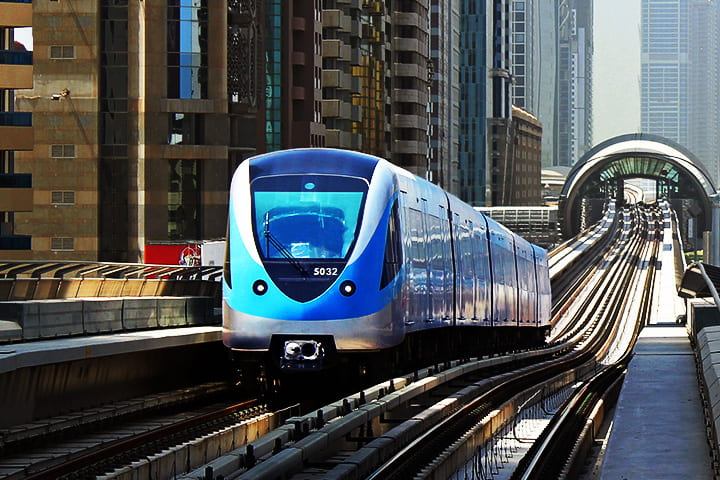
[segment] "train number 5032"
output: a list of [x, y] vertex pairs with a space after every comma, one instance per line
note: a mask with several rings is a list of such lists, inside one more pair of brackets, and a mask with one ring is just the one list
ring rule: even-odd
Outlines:
[[313, 271], [313, 275], [316, 276], [337, 276], [338, 274], [338, 268], [336, 267], [315, 267]]

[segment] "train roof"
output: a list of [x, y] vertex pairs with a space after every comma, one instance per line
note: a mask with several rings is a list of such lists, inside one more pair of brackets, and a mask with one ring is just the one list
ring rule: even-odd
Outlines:
[[[302, 148], [277, 151], [255, 156], [249, 159], [250, 174], [252, 178], [275, 175], [290, 174], [301, 172], [309, 174], [318, 173], [354, 176], [364, 178], [369, 182], [378, 163], [384, 161], [378, 157], [353, 151], [327, 148]], [[312, 165], [317, 171], [308, 170], [308, 155], [312, 155]]]

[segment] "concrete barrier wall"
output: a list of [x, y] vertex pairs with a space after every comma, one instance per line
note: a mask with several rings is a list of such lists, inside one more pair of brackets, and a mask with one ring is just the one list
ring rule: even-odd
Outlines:
[[708, 432], [709, 441], [714, 461], [720, 462], [720, 312], [711, 299], [689, 299], [687, 303], [687, 326], [688, 332], [693, 339], [698, 372], [698, 379], [701, 384], [701, 394]]
[[198, 280], [144, 278], [62, 278], [0, 278], [0, 301], [13, 300], [25, 300], [58, 299], [84, 297], [118, 297], [141, 296], [171, 296], [175, 297], [186, 296], [217, 297], [221, 292], [220, 283], [215, 281]]
[[715, 444], [715, 451], [717, 451], [720, 443], [718, 440], [718, 432], [720, 432], [720, 326], [710, 326], [702, 329], [697, 335], [697, 339], [696, 348], [698, 357], [701, 362], [702, 374], [702, 380], [705, 386], [707, 394], [707, 415], [710, 416], [712, 432]]
[[122, 318], [123, 328], [127, 330], [132, 330], [154, 328], [158, 328], [157, 313], [157, 297], [141, 297], [137, 298], [129, 298], [123, 302], [122, 313]]
[[83, 308], [83, 325], [85, 334], [112, 332], [122, 331], [124, 329], [123, 322], [123, 316], [117, 313], [123, 311], [124, 299], [85, 299], [81, 301]]
[[161, 328], [207, 325], [215, 325], [220, 320], [213, 314], [213, 299], [209, 297], [138, 297], [110, 298], [89, 298], [13, 301], [0, 301], [0, 344], [21, 340], [34, 340], [61, 337]]

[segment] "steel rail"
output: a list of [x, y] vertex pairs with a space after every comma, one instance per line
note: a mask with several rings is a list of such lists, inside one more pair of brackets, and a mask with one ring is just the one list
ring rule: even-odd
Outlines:
[[211, 423], [220, 419], [239, 414], [242, 416], [263, 414], [266, 410], [264, 406], [260, 406], [257, 399], [252, 399], [211, 412], [183, 420], [172, 424], [159, 427], [152, 430], [115, 441], [79, 456], [61, 464], [27, 476], [25, 480], [55, 480], [72, 473], [88, 468], [94, 464], [116, 456], [131, 450], [189, 430], [199, 426]]
[[[515, 480], [537, 480], [547, 478], [563, 479], [571, 477], [578, 458], [572, 458], [573, 453], [577, 453], [576, 444], [567, 443], [567, 438], [579, 438], [584, 430], [590, 414], [608, 390], [614, 388], [626, 372], [634, 342], [629, 342], [619, 360], [605, 368], [573, 395], [565, 406], [560, 414], [554, 417], [544, 433], [521, 462], [511, 478]], [[634, 325], [633, 338], [636, 338], [642, 326], [648, 318], [651, 305], [652, 291], [651, 286], [654, 280], [657, 255], [661, 237], [660, 228], [656, 219], [652, 242], [650, 238], [650, 233], [646, 232], [646, 240], [643, 250], [650, 250], [646, 257], [652, 266], [645, 275], [644, 287], [639, 314]], [[639, 267], [633, 275], [639, 274]], [[619, 303], [626, 302], [624, 298]], [[610, 321], [615, 320], [611, 316]]]
[[[370, 478], [374, 480], [382, 480], [406, 478], [411, 478], [433, 459], [440, 455], [454, 439], [459, 438], [458, 431], [467, 430], [470, 422], [477, 419], [468, 413], [468, 409], [472, 409], [473, 403], [452, 415], [427, 433], [418, 438], [411, 444], [375, 471]], [[596, 321], [592, 329], [597, 333], [586, 336], [587, 344], [585, 348], [570, 355], [568, 359], [556, 361], [561, 370], [569, 369], [594, 360], [596, 352], [608, 341], [607, 335], [607, 329], [599, 328]], [[518, 392], [521, 385], [528, 386], [537, 382], [539, 375], [530, 372], [522, 378], [528, 383], [516, 384], [511, 389], [512, 380], [501, 386], [497, 387], [492, 391], [503, 394], [497, 397], [493, 397], [497, 403], [502, 398], [508, 398], [511, 392]], [[621, 300], [609, 308], [607, 314], [612, 315], [619, 312]], [[621, 287], [629, 282], [629, 275], [620, 275], [618, 287]], [[490, 402], [491, 398], [482, 395], [476, 402]], [[452, 426], [452, 422], [457, 422], [457, 426]]]

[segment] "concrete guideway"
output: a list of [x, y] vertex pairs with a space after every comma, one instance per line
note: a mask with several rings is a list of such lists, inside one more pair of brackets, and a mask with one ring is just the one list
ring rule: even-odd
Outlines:
[[704, 419], [692, 350], [684, 327], [677, 325], [652, 325], [644, 328], [634, 350], [634, 356], [617, 403], [612, 429], [602, 465], [600, 480], [616, 480], [625, 478], [666, 479], [712, 479], [711, 454], [707, 441]]
[[192, 327], [148, 330], [118, 333], [111, 335], [99, 335], [20, 343], [0, 346], [0, 375], [22, 368], [38, 367], [58, 363], [97, 358], [108, 356], [201, 343], [221, 341], [221, 326], [198, 326]]
[[633, 351], [633, 357], [617, 403], [615, 416], [598, 478], [608, 480], [641, 478], [654, 479], [713, 479], [712, 458], [707, 436], [694, 356], [686, 327], [676, 322], [684, 313], [684, 305], [677, 295], [676, 278], [676, 245], [672, 241], [672, 231], [668, 220], [665, 225], [664, 244], [659, 255], [658, 270], [655, 280], [655, 292], [650, 324], [643, 329]]

